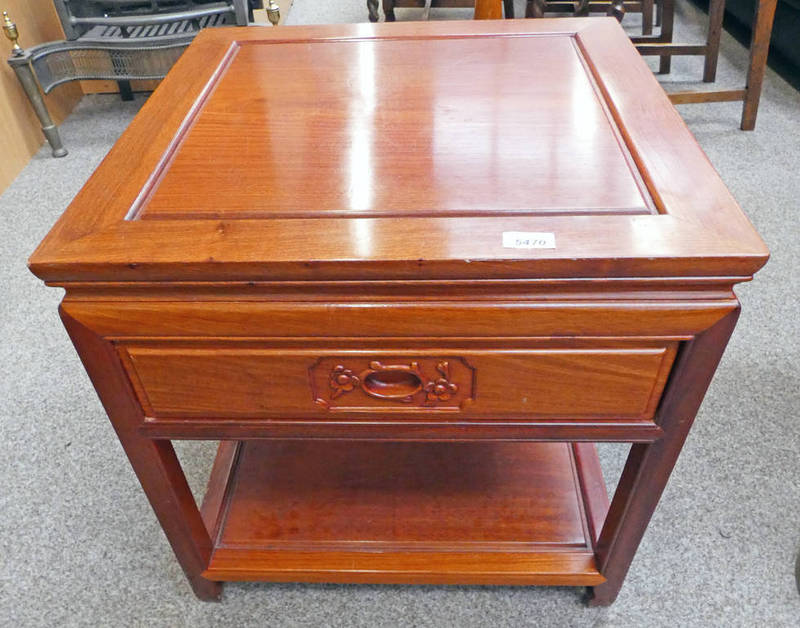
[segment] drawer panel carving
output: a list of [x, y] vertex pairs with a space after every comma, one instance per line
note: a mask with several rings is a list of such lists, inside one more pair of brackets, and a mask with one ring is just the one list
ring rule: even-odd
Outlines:
[[403, 411], [413, 408], [449, 409], [458, 410], [473, 401], [473, 382], [476, 371], [461, 357], [427, 357], [419, 359], [374, 360], [345, 357], [326, 357], [318, 360], [309, 371], [314, 400], [317, 404], [332, 411], [353, 410], [357, 411], [377, 407], [390, 411], [398, 410]]
[[647, 420], [653, 417], [673, 361], [677, 343], [627, 342], [620, 346], [566, 347], [544, 341], [519, 349], [431, 347], [403, 350], [265, 347], [255, 344], [163, 343], [120, 344], [119, 351], [147, 417], [318, 419], [328, 415], [357, 420], [418, 419], [435, 415], [474, 419], [523, 421], [530, 416], [538, 418]]

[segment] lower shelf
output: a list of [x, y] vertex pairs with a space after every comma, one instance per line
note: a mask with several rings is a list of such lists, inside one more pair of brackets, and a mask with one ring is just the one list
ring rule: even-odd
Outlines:
[[221, 444], [202, 512], [216, 545], [204, 577], [213, 580], [398, 583], [595, 585], [605, 581], [595, 565], [594, 544], [609, 505], [595, 448], [593, 444], [488, 442], [474, 443], [431, 443], [336, 441], [246, 441]]

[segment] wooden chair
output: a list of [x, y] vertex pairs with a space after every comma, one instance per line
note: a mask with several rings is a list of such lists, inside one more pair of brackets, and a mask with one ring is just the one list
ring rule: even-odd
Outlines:
[[[383, 0], [383, 9], [386, 21], [395, 21], [394, 8], [421, 8], [425, 9], [436, 8], [469, 8], [474, 6], [476, 11], [475, 15], [476, 19], [491, 19], [514, 18], [514, 0], [432, 0], [428, 3], [424, 0]], [[370, 21], [375, 22], [379, 21], [378, 0], [367, 0]]]
[[642, 35], [651, 35], [653, 31], [654, 19], [656, 15], [655, 6], [655, 0], [527, 0], [526, 7], [526, 17], [530, 18], [543, 17], [547, 13], [560, 14], [567, 14], [576, 17], [588, 16], [592, 13], [604, 13], [621, 21], [624, 16], [629, 13], [642, 13]]

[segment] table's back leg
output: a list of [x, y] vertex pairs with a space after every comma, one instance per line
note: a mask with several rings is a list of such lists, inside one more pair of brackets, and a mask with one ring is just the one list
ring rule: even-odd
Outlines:
[[616, 599], [635, 553], [655, 509], [738, 318], [738, 306], [709, 329], [697, 336], [683, 348], [675, 366], [658, 413], [658, 421], [665, 435], [653, 444], [633, 444], [614, 496], [596, 548], [599, 570], [608, 581], [593, 588], [588, 601], [590, 605], [609, 605]]
[[201, 574], [208, 566], [212, 548], [212, 543], [174, 450], [170, 441], [152, 440], [141, 436], [137, 429], [142, 420], [142, 411], [135, 397], [128, 378], [112, 345], [70, 316], [62, 307], [60, 313], [64, 324], [84, 365], [136, 474], [174, 551], [177, 558], [198, 598], [206, 600], [218, 599], [222, 584], [203, 578]]

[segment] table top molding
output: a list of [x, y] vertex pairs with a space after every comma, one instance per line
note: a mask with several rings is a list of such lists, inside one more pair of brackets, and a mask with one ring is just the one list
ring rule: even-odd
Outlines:
[[[58, 286], [69, 281], [219, 281], [320, 281], [503, 278], [654, 277], [749, 277], [767, 261], [767, 250], [652, 75], [613, 19], [536, 20], [534, 36], [530, 22], [448, 22], [446, 27], [432, 23], [381, 24], [260, 29], [216, 29], [203, 33], [151, 98], [30, 260], [32, 271]], [[234, 51], [258, 44], [295, 42], [316, 43], [484, 38], [517, 41], [543, 36], [569, 38], [576, 46], [618, 134], [653, 205], [638, 215], [604, 212], [569, 215], [507, 215], [496, 208], [472, 215], [417, 212], [342, 219], [339, 214], [261, 219], [215, 216], [200, 220], [187, 208], [185, 216], [151, 219], [127, 220], [148, 181], [156, 184], [185, 138], [191, 136], [192, 118], [202, 110], [235, 58]], [[554, 232], [556, 249], [507, 249], [500, 244], [502, 231]]]

